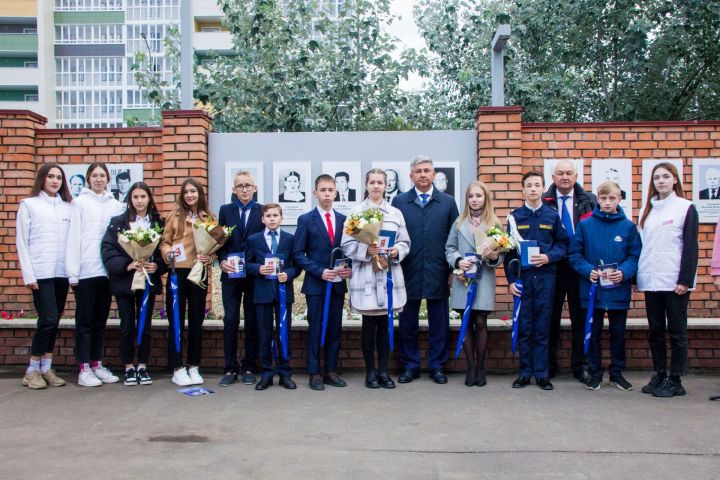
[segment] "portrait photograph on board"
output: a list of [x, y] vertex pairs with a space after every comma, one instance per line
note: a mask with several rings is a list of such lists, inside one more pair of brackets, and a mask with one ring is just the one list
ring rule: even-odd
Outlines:
[[695, 158], [693, 161], [693, 170], [692, 201], [694, 202], [698, 211], [700, 223], [716, 223], [720, 214], [720, 158]]
[[[378, 168], [382, 169], [386, 172], [387, 178], [385, 198], [388, 202], [392, 203], [392, 201], [398, 194], [403, 193], [412, 187], [412, 183], [409, 176], [410, 172], [410, 162], [379, 162], [372, 162], [372, 168]], [[364, 177], [363, 179], [363, 198], [364, 196]]]
[[280, 204], [283, 210], [283, 220], [282, 225], [296, 225], [298, 217], [310, 209], [312, 204], [313, 179], [311, 177], [311, 166], [310, 162], [273, 162], [273, 201]]
[[629, 159], [595, 159], [591, 162], [592, 192], [596, 194], [598, 186], [607, 181], [612, 181], [618, 184], [621, 189], [621, 196], [620, 205], [628, 219], [633, 219], [632, 201], [633, 197], [632, 182], [632, 161]]
[[[106, 189], [121, 203], [125, 204], [127, 200], [126, 196], [132, 184], [143, 180], [143, 164], [118, 164], [106, 163], [110, 176], [109, 182]], [[83, 188], [89, 188], [86, 177], [85, 177], [89, 164], [66, 164], [61, 166], [65, 173], [67, 183], [73, 198], [75, 198], [79, 195]]]
[[350, 212], [354, 206], [362, 200], [363, 191], [362, 187], [364, 179], [361, 172], [361, 162], [322, 162], [322, 172], [333, 177], [336, 184], [336, 195], [333, 207], [341, 213], [346, 214]]

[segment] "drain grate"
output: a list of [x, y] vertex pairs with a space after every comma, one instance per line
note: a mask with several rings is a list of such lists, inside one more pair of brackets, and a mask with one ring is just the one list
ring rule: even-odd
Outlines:
[[182, 443], [205, 443], [211, 440], [207, 437], [199, 435], [159, 435], [157, 436], [150, 436], [147, 441], [154, 442]]

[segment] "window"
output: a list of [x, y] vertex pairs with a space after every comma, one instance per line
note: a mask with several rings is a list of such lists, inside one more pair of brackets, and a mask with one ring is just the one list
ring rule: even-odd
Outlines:
[[23, 28], [23, 33], [26, 34], [37, 34], [37, 28]]
[[38, 68], [38, 62], [36, 61], [25, 61], [24, 64], [24, 68]]
[[24, 96], [24, 100], [30, 102], [35, 102], [39, 101], [39, 95], [37, 94], [25, 94]]
[[222, 28], [218, 27], [201, 27], [200, 32], [220, 32]]

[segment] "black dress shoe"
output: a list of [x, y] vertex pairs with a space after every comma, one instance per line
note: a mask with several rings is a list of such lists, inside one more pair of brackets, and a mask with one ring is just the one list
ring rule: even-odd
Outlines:
[[231, 373], [226, 373], [222, 378], [219, 383], [219, 386], [224, 387], [230, 386], [231, 385], [237, 382], [238, 377], [237, 374]]
[[393, 381], [389, 376], [387, 373], [380, 373], [377, 378], [377, 380], [379, 384], [382, 388], [388, 389], [392, 389], [396, 387], [395, 383]]
[[279, 385], [283, 386], [286, 390], [287, 389], [293, 390], [297, 388], [297, 386], [295, 382], [288, 376], [281, 376], [280, 378]]
[[323, 380], [325, 384], [335, 387], [346, 387], [347, 383], [335, 372], [331, 372], [324, 376]]
[[376, 389], [380, 388], [377, 375], [374, 373], [370, 373], [366, 375], [365, 386], [368, 388], [372, 389]]
[[273, 377], [264, 377], [255, 385], [255, 389], [259, 391], [267, 389], [268, 387], [273, 385]]
[[446, 384], [448, 381], [448, 376], [443, 373], [442, 369], [434, 369], [430, 371], [429, 376], [436, 384]]
[[254, 374], [249, 370], [247, 370], [243, 372], [242, 377], [241, 379], [243, 383], [247, 385], [251, 385], [255, 383], [256, 382], [256, 378]]
[[314, 374], [310, 376], [309, 382], [309, 386], [312, 390], [321, 391], [325, 389], [322, 376], [319, 374]]
[[586, 384], [593, 379], [592, 378], [592, 377], [587, 370], [582, 370], [575, 373], [574, 376], [581, 383]]
[[480, 371], [477, 373], [477, 377], [475, 385], [479, 387], [481, 387], [485, 386], [487, 382], [486, 379], [486, 375], [484, 371]]
[[400, 375], [398, 379], [398, 383], [410, 383], [415, 379], [419, 378], [419, 370], [415, 369], [405, 369]]
[[469, 387], [475, 386], [477, 380], [476, 373], [473, 369], [468, 369], [465, 380], [465, 385]]
[[528, 377], [519, 376], [512, 384], [512, 388], [523, 388], [529, 385], [530, 385], [530, 378]]
[[541, 389], [549, 391], [554, 389], [554, 387], [550, 381], [546, 378], [538, 378], [540, 379], [536, 379], [536, 383]]

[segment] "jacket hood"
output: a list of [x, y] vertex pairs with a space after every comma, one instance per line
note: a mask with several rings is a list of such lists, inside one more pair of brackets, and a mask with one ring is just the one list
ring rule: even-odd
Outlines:
[[592, 212], [592, 216], [601, 220], [606, 221], [612, 222], [619, 221], [623, 220], [627, 218], [621, 206], [619, 204], [617, 207], [617, 212], [611, 214], [603, 212], [599, 205], [597, 205]]
[[111, 199], [115, 199], [111, 192], [108, 192], [107, 190], [100, 194], [96, 194], [91, 190], [86, 187], [84, 187], [81, 191], [78, 197], [91, 198], [96, 201], [103, 203]]

